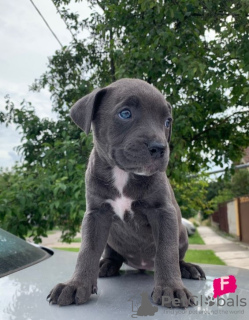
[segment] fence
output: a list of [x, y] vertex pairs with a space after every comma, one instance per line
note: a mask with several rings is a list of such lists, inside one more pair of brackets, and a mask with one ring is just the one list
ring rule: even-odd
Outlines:
[[225, 203], [219, 204], [218, 209], [212, 216], [212, 221], [213, 225], [217, 226], [220, 230], [230, 234], [238, 238], [241, 242], [249, 243], [249, 196], [244, 196], [246, 197], [241, 197]]

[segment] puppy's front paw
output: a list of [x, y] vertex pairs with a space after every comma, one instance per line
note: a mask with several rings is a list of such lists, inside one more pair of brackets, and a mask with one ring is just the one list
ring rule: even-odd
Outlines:
[[206, 277], [204, 272], [200, 266], [194, 264], [188, 263], [184, 261], [180, 261], [180, 265], [181, 275], [182, 278], [193, 279], [198, 280], [202, 279], [206, 279]]
[[72, 304], [78, 304], [76, 305], [82, 304], [88, 301], [92, 293], [97, 293], [97, 286], [92, 284], [93, 283], [87, 283], [89, 281], [86, 281], [86, 283], [76, 281], [69, 281], [66, 283], [60, 283], [55, 286], [51, 291], [47, 298], [48, 302], [52, 304], [57, 304], [61, 306], [66, 306]]
[[190, 306], [194, 306], [195, 304], [193, 295], [186, 288], [179, 286], [155, 286], [151, 295], [154, 303], [170, 308], [173, 307], [177, 307], [186, 308]]

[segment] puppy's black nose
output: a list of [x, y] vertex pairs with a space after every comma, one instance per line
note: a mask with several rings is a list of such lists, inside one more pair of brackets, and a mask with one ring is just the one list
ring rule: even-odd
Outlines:
[[153, 159], [154, 158], [159, 158], [164, 156], [164, 154], [166, 146], [160, 143], [154, 142], [152, 142], [148, 144], [148, 148], [150, 153]]

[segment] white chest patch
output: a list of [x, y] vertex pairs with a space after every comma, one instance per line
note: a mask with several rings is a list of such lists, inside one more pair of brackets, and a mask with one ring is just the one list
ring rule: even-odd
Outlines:
[[123, 190], [126, 185], [128, 181], [129, 176], [128, 173], [122, 170], [117, 167], [114, 167], [113, 172], [113, 179], [114, 179], [113, 183], [115, 187], [118, 191], [120, 195], [115, 200], [109, 199], [106, 201], [111, 204], [114, 211], [122, 220], [124, 217], [125, 211], [127, 211], [132, 212], [131, 207], [131, 205], [133, 201], [132, 199], [123, 195]]

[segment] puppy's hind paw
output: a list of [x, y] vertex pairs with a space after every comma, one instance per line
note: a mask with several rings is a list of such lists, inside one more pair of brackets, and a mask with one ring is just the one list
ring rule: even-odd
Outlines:
[[117, 262], [114, 260], [109, 259], [105, 258], [100, 261], [99, 268], [100, 266], [99, 273], [99, 277], [105, 277], [118, 276], [119, 274], [119, 270], [122, 264], [123, 263]]
[[187, 263], [184, 261], [180, 261], [180, 265], [181, 277], [183, 278], [199, 280], [202, 279], [206, 279], [205, 273], [204, 272], [200, 266], [191, 263]]

